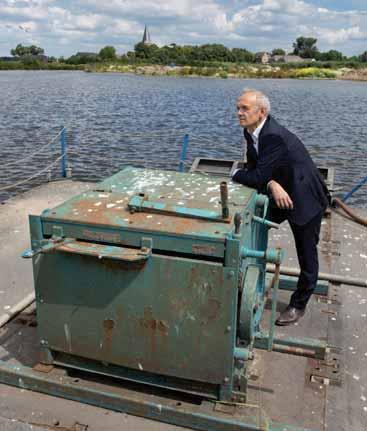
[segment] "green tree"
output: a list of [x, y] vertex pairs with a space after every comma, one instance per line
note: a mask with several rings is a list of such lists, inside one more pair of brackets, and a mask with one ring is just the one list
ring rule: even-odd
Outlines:
[[364, 51], [359, 57], [359, 61], [363, 62], [367, 62], [367, 51]]
[[78, 53], [74, 55], [63, 61], [66, 63], [75, 65], [82, 64], [84, 64], [95, 63], [101, 60], [97, 54], [89, 53]]
[[342, 52], [335, 50], [330, 50], [326, 52], [319, 53], [318, 58], [318, 60], [325, 61], [341, 61], [345, 59], [345, 58], [342, 53]]
[[30, 54], [33, 55], [43, 55], [44, 53], [44, 49], [40, 47], [34, 46], [36, 45], [31, 45], [29, 48]]
[[254, 54], [249, 51], [245, 49], [239, 48], [233, 48], [232, 51], [232, 53], [234, 57], [234, 61], [237, 62], [254, 62], [255, 58]]
[[285, 50], [284, 50], [281, 48], [277, 48], [273, 49], [271, 53], [273, 56], [276, 55], [284, 55], [286, 54]]
[[315, 38], [309, 37], [305, 37], [301, 36], [296, 39], [296, 42], [293, 43], [293, 47], [294, 49], [293, 53], [294, 55], [298, 55], [303, 58], [314, 58], [318, 57], [319, 52], [317, 46], [316, 48], [317, 39]]
[[114, 47], [112, 46], [106, 46], [100, 50], [99, 55], [100, 58], [105, 61], [108, 60], [112, 60], [116, 59], [116, 51]]
[[34, 46], [36, 45], [26, 46], [21, 45], [23, 44], [18, 44], [15, 49], [10, 50], [11, 55], [15, 56], [19, 56], [21, 57], [27, 55], [39, 55], [44, 54], [44, 49], [40, 47]]
[[158, 46], [154, 44], [145, 44], [141, 42], [137, 44], [136, 44], [134, 48], [135, 52], [135, 55], [137, 59], [146, 60], [151, 59], [156, 51], [159, 50]]

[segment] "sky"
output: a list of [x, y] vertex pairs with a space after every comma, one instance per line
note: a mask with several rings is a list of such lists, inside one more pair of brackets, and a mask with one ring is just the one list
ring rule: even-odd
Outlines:
[[359, 54], [367, 50], [367, 0], [199, 0], [0, 0], [0, 56], [10, 55], [10, 50], [19, 43], [26, 45], [34, 44], [45, 48], [45, 54], [51, 56], [69, 56], [79, 51], [88, 52], [97, 52], [106, 45], [113, 45], [119, 54], [132, 50], [135, 44], [141, 40], [145, 24], [147, 25], [153, 42], [160, 46], [173, 43], [181, 45], [190, 44], [221, 43], [229, 47], [245, 48], [253, 52], [270, 51], [275, 48], [283, 48], [288, 52], [292, 50], [292, 45], [298, 36], [314, 37], [318, 40], [317, 45], [320, 51], [336, 49], [349, 56]]

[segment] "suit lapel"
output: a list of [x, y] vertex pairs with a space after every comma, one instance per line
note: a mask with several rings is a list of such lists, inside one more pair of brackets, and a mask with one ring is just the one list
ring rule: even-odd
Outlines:
[[272, 120], [270, 115], [269, 114], [260, 132], [258, 140], [258, 147], [259, 155], [262, 148], [262, 138], [268, 134], [271, 127], [271, 122]]
[[257, 160], [258, 159], [258, 155], [256, 149], [255, 150], [253, 139], [246, 129], [244, 129], [244, 135], [247, 142], [247, 150], [249, 155], [253, 160]]

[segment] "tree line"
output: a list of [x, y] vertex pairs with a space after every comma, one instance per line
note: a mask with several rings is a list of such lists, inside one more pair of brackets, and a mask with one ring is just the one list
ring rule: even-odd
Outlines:
[[[213, 62], [222, 63], [254, 63], [256, 60], [256, 54], [244, 48], [228, 48], [221, 44], [205, 44], [197, 46], [191, 45], [178, 45], [174, 43], [160, 47], [154, 44], [145, 44], [141, 42], [135, 45], [134, 51], [130, 51], [121, 56], [117, 56], [116, 49], [112, 46], [106, 46], [97, 53], [85, 53], [81, 52], [73, 55], [68, 58], [62, 57], [58, 59], [54, 57], [49, 57], [49, 62], [54, 62], [65, 63], [71, 65], [79, 65], [93, 63], [113, 61], [117, 60], [125, 64], [140, 63], [190, 65], [199, 65]], [[324, 52], [320, 52], [317, 46], [317, 39], [315, 38], [301, 36], [297, 38], [293, 45], [293, 51], [288, 54], [297, 55], [304, 59], [311, 59], [322, 62], [329, 61], [344, 62], [342, 61], [367, 62], [367, 51], [358, 56], [348, 57], [344, 56], [343, 53], [337, 50], [331, 50]], [[18, 44], [16, 48], [11, 50], [12, 55], [24, 59], [44, 54], [43, 48], [33, 45], [29, 46], [25, 46]], [[274, 48], [270, 54], [283, 56], [287, 54], [282, 48]]]

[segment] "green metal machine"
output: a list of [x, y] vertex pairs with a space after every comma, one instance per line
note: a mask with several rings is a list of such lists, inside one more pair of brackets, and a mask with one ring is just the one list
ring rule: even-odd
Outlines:
[[[202, 396], [208, 399], [227, 401], [246, 401], [246, 371], [265, 304], [265, 262], [280, 263], [282, 251], [267, 249], [268, 228], [275, 224], [266, 220], [268, 198], [249, 188], [206, 175], [134, 168], [128, 167], [99, 184], [95, 188], [37, 216], [30, 216], [32, 250], [25, 254], [33, 259], [38, 326], [43, 363], [61, 365]], [[265, 348], [272, 348], [272, 328], [265, 341]], [[275, 295], [278, 281], [276, 273], [273, 285]], [[274, 319], [276, 300], [274, 300], [272, 318]]]

